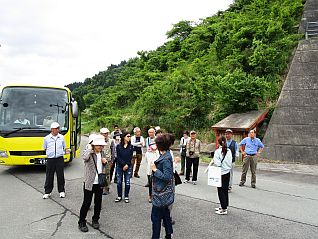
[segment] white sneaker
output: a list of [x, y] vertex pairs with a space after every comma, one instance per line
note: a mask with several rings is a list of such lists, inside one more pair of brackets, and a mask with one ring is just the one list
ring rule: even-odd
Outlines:
[[43, 197], [43, 199], [47, 199], [52, 195], [50, 194], [44, 194]]
[[223, 209], [220, 207], [217, 208], [215, 208], [215, 211], [219, 211]]
[[217, 214], [220, 215], [227, 215], [227, 210], [219, 210], [214, 212]]
[[198, 183], [195, 181], [192, 182], [194, 186], [195, 185]]
[[65, 198], [65, 192], [60, 192], [59, 197], [61, 198]]
[[186, 184], [190, 181], [187, 180], [185, 180], [184, 183]]

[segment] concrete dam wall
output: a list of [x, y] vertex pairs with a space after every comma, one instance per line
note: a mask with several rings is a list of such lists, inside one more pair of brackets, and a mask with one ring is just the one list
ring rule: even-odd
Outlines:
[[[307, 40], [301, 40], [299, 43], [291, 64], [289, 71], [273, 114], [264, 138], [265, 149], [263, 154], [264, 158], [274, 160], [296, 162], [300, 162], [310, 164], [318, 164], [318, 38], [314, 37]], [[318, 21], [318, 0], [307, 0], [299, 30], [302, 34], [306, 32], [306, 22]]]

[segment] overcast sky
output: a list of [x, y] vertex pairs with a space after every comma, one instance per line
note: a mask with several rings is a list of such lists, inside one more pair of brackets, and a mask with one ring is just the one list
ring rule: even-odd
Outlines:
[[62, 86], [77, 81], [82, 81], [106, 69], [111, 64], [117, 64], [122, 61], [136, 56], [138, 50], [154, 50], [167, 41], [165, 33], [172, 28], [172, 25], [182, 20], [196, 21], [214, 14], [219, 10], [225, 10], [234, 0], [116, 0], [112, 1], [108, 0], [0, 0], [0, 84], [4, 85], [14, 83], [50, 85]]

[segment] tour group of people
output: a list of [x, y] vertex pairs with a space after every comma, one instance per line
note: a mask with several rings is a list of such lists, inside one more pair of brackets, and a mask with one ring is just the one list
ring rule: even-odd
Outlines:
[[[144, 138], [139, 127], [135, 127], [132, 132], [122, 130], [115, 124], [112, 133], [106, 128], [101, 128], [99, 134], [91, 134], [82, 155], [84, 162], [83, 190], [84, 194], [78, 224], [79, 229], [83, 232], [88, 232], [86, 221], [87, 213], [90, 207], [94, 194], [94, 213], [92, 219], [92, 225], [95, 230], [100, 228], [99, 220], [103, 195], [109, 195], [109, 187], [112, 180], [117, 184], [117, 196], [113, 202], [118, 203], [122, 201], [129, 204], [130, 181], [131, 177], [140, 178], [140, 166], [144, 156], [147, 163], [146, 169], [148, 193], [148, 202], [152, 204], [151, 216], [152, 226], [152, 239], [160, 238], [161, 225], [163, 225], [166, 233], [165, 238], [171, 238], [173, 233], [173, 226], [175, 222], [171, 215], [175, 194], [175, 183], [181, 174], [185, 176], [184, 184], [190, 183], [190, 177], [192, 185], [197, 185], [199, 163], [201, 148], [201, 142], [197, 137], [196, 131], [184, 131], [180, 143], [180, 152], [175, 156], [170, 147], [174, 144], [175, 139], [174, 135], [162, 132], [159, 126], [148, 129], [148, 136]], [[256, 136], [255, 130], [251, 130], [248, 136], [238, 143], [233, 139], [233, 133], [232, 129], [227, 129], [224, 135], [218, 139], [218, 145], [210, 164], [221, 168], [221, 187], [217, 188], [220, 206], [214, 209], [217, 215], [224, 215], [228, 214], [229, 198], [229, 193], [232, 189], [233, 181], [233, 168], [241, 150], [243, 158], [243, 168], [239, 186], [245, 186], [247, 170], [251, 168], [252, 177], [251, 184], [252, 188], [256, 188], [256, 168], [257, 160], [264, 147], [263, 143]], [[45, 188], [43, 199], [48, 199], [52, 194], [55, 171], [57, 176], [58, 191], [60, 198], [65, 198], [64, 161], [64, 154], [70, 153], [70, 149], [66, 148], [64, 137], [59, 132], [59, 124], [54, 121], [51, 125], [51, 133], [45, 137], [43, 147], [46, 151], [47, 158]], [[180, 174], [177, 173], [177, 165], [181, 161]]]

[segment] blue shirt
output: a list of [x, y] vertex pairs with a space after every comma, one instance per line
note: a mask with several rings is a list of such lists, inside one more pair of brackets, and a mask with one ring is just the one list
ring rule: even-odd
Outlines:
[[251, 155], [256, 154], [259, 148], [264, 148], [264, 146], [262, 142], [261, 142], [259, 138], [257, 138], [251, 139], [250, 137], [246, 137], [240, 142], [239, 146], [245, 145], [245, 153]]
[[59, 134], [55, 137], [51, 134], [50, 134], [46, 136], [45, 136], [44, 140], [43, 149], [47, 150], [46, 151], [47, 158], [56, 158], [60, 157], [64, 155], [64, 150], [66, 147], [66, 146], [63, 135]]

